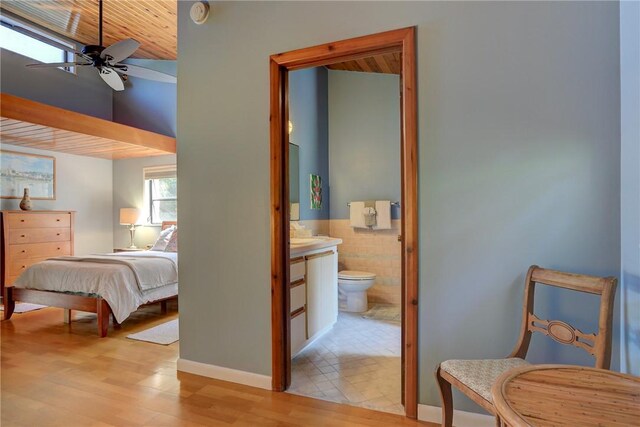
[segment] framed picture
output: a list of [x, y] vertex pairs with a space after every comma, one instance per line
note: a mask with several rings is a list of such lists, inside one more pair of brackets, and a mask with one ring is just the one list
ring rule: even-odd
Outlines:
[[322, 187], [321, 176], [312, 174], [310, 176], [310, 198], [311, 204], [310, 208], [313, 210], [320, 210], [322, 207]]
[[30, 198], [38, 200], [55, 200], [55, 191], [56, 187], [55, 172], [55, 158], [50, 156], [45, 156], [19, 152], [0, 150], [0, 198], [15, 199], [22, 199], [25, 188], [29, 188]]

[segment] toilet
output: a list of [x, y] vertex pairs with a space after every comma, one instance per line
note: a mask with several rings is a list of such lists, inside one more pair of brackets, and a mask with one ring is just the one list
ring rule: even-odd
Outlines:
[[338, 288], [340, 309], [349, 312], [365, 312], [368, 308], [367, 295], [367, 291], [374, 283], [376, 278], [375, 274], [367, 272], [359, 271], [343, 270], [338, 273]]

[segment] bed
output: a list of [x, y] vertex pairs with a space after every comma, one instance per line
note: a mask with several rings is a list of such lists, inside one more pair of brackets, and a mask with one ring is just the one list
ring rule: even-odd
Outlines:
[[[89, 256], [85, 257], [62, 257], [46, 260], [31, 266], [17, 279], [13, 286], [5, 288], [4, 303], [5, 320], [12, 317], [16, 301], [39, 304], [66, 309], [96, 313], [98, 322], [98, 335], [103, 338], [107, 335], [109, 320], [113, 316], [114, 327], [118, 328], [125, 319], [142, 305], [160, 303], [162, 312], [166, 312], [166, 301], [177, 298], [178, 293], [177, 272], [177, 252], [142, 251]], [[176, 222], [162, 222], [162, 230], [175, 226]], [[65, 316], [70, 320], [70, 310]]]

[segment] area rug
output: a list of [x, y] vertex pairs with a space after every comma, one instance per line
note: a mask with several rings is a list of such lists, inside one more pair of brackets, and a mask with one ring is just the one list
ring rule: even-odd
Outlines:
[[179, 340], [179, 322], [178, 318], [146, 330], [126, 336], [130, 339], [165, 345], [171, 344]]
[[[15, 304], [14, 313], [15, 314], [19, 314], [37, 310], [48, 307], [44, 305], [43, 305], [27, 303], [21, 303], [19, 302]], [[0, 304], [0, 311], [4, 311], [4, 307]]]
[[400, 307], [396, 305], [380, 304], [374, 304], [369, 310], [362, 315], [363, 318], [368, 319], [387, 321], [396, 322], [401, 322], [401, 316]]

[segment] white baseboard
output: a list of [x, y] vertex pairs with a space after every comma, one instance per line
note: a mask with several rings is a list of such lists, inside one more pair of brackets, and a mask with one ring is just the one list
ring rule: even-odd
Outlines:
[[207, 377], [236, 383], [251, 386], [268, 390], [272, 390], [272, 378], [269, 376], [213, 365], [193, 361], [180, 358], [177, 361], [177, 370], [180, 371]]
[[[453, 424], [457, 427], [495, 427], [496, 424], [494, 416], [484, 414], [480, 414], [458, 410], [454, 410], [453, 419]], [[441, 416], [441, 408], [434, 406], [418, 404], [418, 420], [440, 424], [442, 419]]]

